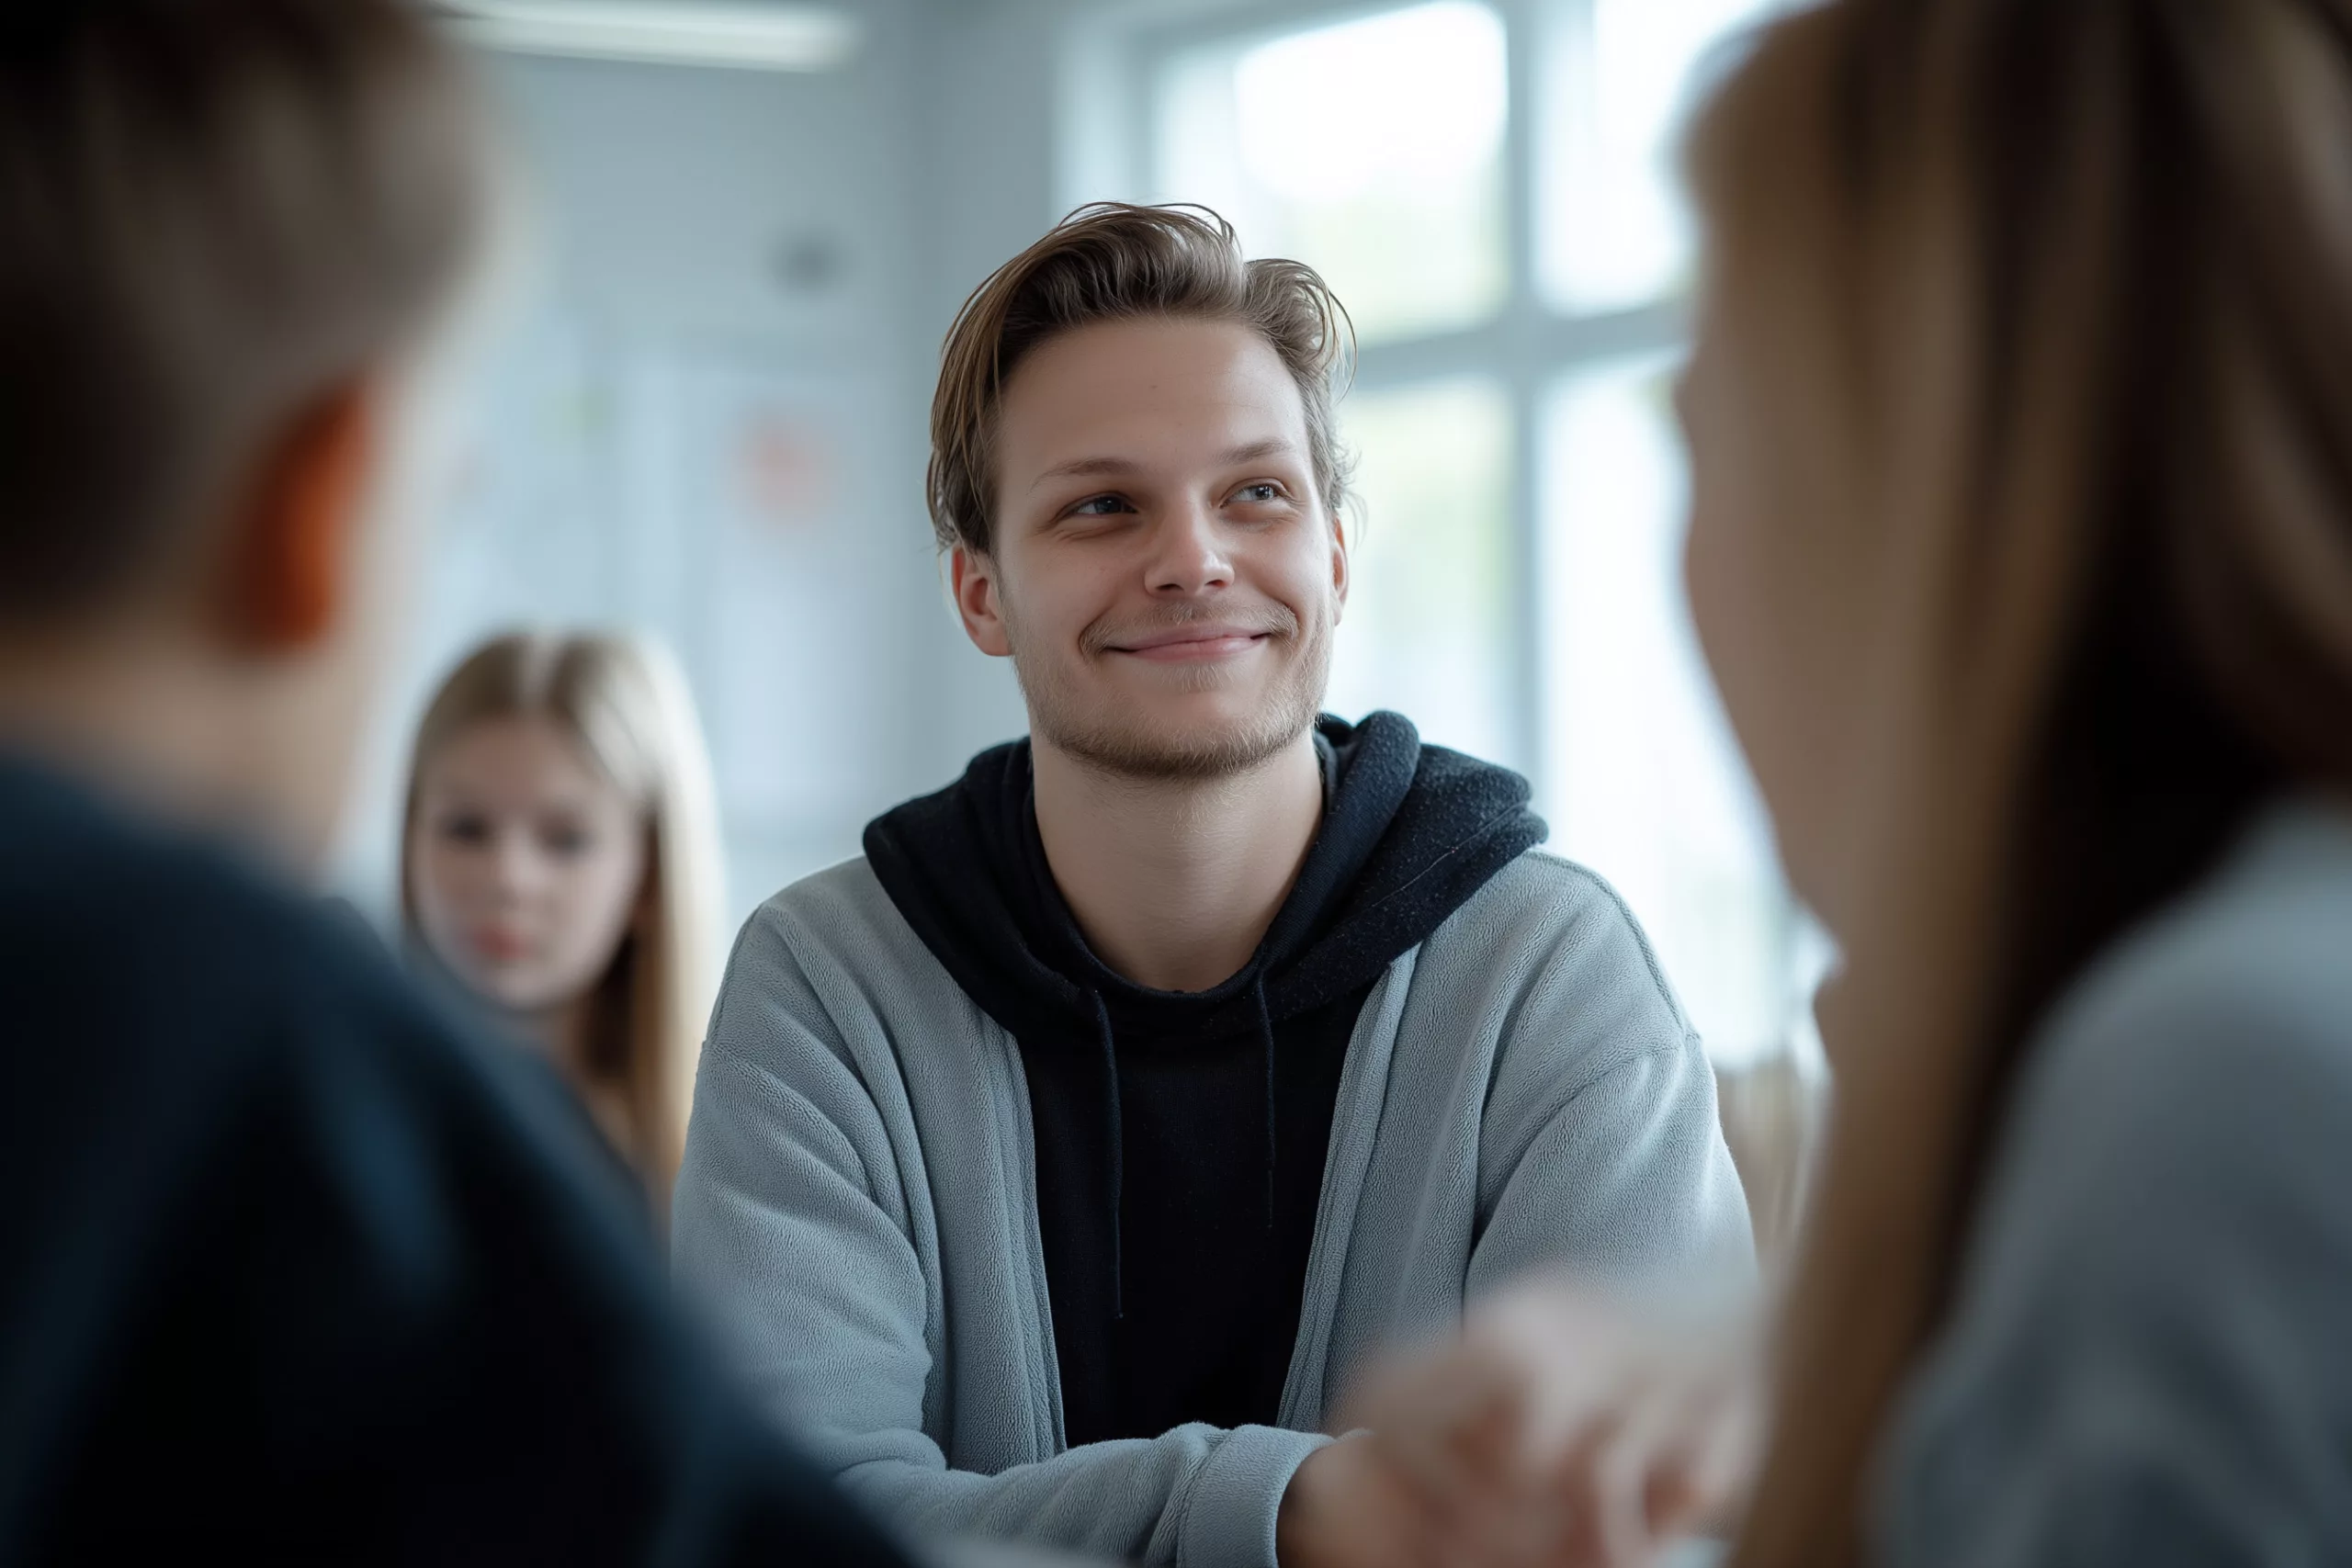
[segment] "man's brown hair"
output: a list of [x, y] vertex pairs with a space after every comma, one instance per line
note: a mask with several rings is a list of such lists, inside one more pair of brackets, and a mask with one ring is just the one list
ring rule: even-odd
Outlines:
[[1352, 341], [1345, 310], [1314, 268], [1282, 258], [1245, 261], [1232, 225], [1205, 208], [1103, 203], [1080, 208], [987, 279], [967, 300], [946, 339], [932, 418], [933, 451], [927, 477], [930, 514], [942, 549], [961, 543], [987, 554], [993, 538], [993, 440], [1003, 389], [1023, 357], [1046, 340], [1093, 322], [1148, 318], [1195, 319], [1244, 324], [1261, 334], [1283, 360], [1301, 392], [1316, 483], [1325, 506], [1336, 512], [1347, 498], [1350, 468], [1333, 430], [1332, 402], [1351, 355]]
[[0, 25], [0, 628], [79, 615], [194, 552], [196, 529], [232, 500], [269, 442], [311, 400], [404, 347], [426, 327], [471, 260], [486, 201], [481, 118], [464, 68], [419, 10], [401, 0], [82, 0], [13, 7]]

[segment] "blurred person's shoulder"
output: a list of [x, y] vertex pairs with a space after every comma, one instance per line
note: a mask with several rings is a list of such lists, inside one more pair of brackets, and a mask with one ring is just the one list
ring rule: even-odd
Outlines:
[[[2352, 1206], [2342, 1198], [2342, 1153], [2352, 1146], [2352, 814], [2307, 803], [2277, 807], [2257, 821], [2203, 882], [2110, 946], [2052, 1007], [2021, 1060], [1996, 1139], [1954, 1336], [1958, 1364], [2005, 1353], [2013, 1334], [2057, 1341], [2063, 1323], [2098, 1324], [2108, 1348], [2169, 1346], [2143, 1366], [2185, 1354], [2256, 1294], [2274, 1316], [2338, 1320], [2352, 1311]], [[2352, 1362], [2345, 1363], [2342, 1392], [2352, 1401]]]
[[[2181, 1248], [2235, 1250], [2298, 1230], [2352, 1266], [2352, 1206], [2341, 1201], [2335, 1164], [2352, 1142], [2352, 812], [2299, 802], [2265, 813], [2202, 883], [2109, 946], [2047, 1013], [2020, 1064], [1995, 1146], [1981, 1257], [1989, 1282], [2005, 1277], [2020, 1292], [2046, 1262], [2067, 1287], [2099, 1297], [2163, 1279]], [[2352, 1312], [2352, 1286], [2337, 1301]], [[2188, 1290], [2188, 1275], [2164, 1288]]]
[[0, 759], [0, 964], [20, 1030], [34, 1017], [74, 1034], [81, 1055], [165, 1051], [186, 1055], [204, 1044], [203, 1065], [224, 1070], [254, 1065], [255, 1055], [279, 1043], [263, 1024], [289, 1011], [374, 1017], [388, 1028], [435, 1034], [435, 1019], [403, 986], [387, 953], [353, 911], [300, 897], [234, 850], [141, 815], [33, 763]]
[[202, 1124], [250, 1122], [258, 1100], [324, 1122], [388, 1118], [464, 1122], [484, 1136], [519, 1117], [568, 1138], [560, 1091], [536, 1085], [530, 1065], [477, 1046], [467, 1027], [409, 984], [382, 943], [354, 911], [302, 897], [232, 850], [139, 815], [36, 764], [0, 756], [0, 1077], [14, 1164], [58, 1140], [141, 1148], [160, 1168], [175, 1150], [194, 1160], [213, 1144]]
[[2256, 1100], [2264, 1112], [2340, 1119], [2352, 1141], [2352, 809], [2304, 801], [2278, 807], [2256, 822], [2207, 882], [2104, 953], [2051, 1013], [2019, 1087], [2020, 1105], [2057, 1116], [2132, 1111], [2159, 1119], [2176, 1114], [2209, 1120], [2217, 1106]]
[[2352, 1465], [2329, 1435], [2352, 1423], [2352, 1365], [2342, 1326], [2352, 1318], [2352, 1204], [2344, 1200], [2343, 1151], [2352, 1147], [2352, 815], [2308, 804], [2278, 808], [2258, 823], [2206, 881], [2103, 953], [2036, 1031], [2006, 1107], [1950, 1314], [1906, 1393], [1882, 1472], [1878, 1513], [1884, 1559], [1904, 1568], [1962, 1562], [2343, 1561], [2352, 1542]]
[[[759, 1423], [678, 1324], [631, 1192], [572, 1096], [528, 1053], [485, 1043], [407, 981], [372, 931], [215, 846], [129, 814], [51, 775], [0, 759], [0, 1485], [19, 1504], [0, 1525], [0, 1561], [114, 1561], [171, 1549], [234, 1560], [389, 1562], [732, 1560], [726, 1542], [805, 1547], [808, 1562], [892, 1562], [892, 1553]], [[122, 1505], [123, 1476], [140, 1478], [137, 1506]]]

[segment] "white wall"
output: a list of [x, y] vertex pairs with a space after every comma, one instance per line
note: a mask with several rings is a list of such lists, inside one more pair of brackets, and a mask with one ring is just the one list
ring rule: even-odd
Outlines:
[[[1035, 241], [1062, 210], [1054, 184], [1058, 117], [1055, 69], [1069, 0], [936, 0], [925, 8], [916, 55], [920, 117], [910, 129], [920, 149], [912, 191], [926, 265], [909, 317], [921, 342], [924, 377], [935, 371], [937, 349], [963, 301], [996, 267]], [[1025, 730], [1025, 718], [1007, 665], [970, 655], [967, 646], [933, 658], [920, 705], [926, 750], [948, 772], [982, 747]], [[961, 631], [950, 625], [950, 638], [960, 644]], [[928, 418], [928, 384], [920, 417]]]
[[[977, 747], [1018, 732], [1021, 714], [1007, 675], [964, 643], [941, 594], [921, 492], [932, 363], [977, 249], [941, 237], [993, 209], [985, 191], [942, 186], [930, 141], [945, 125], [925, 108], [938, 41], [932, 9], [912, 0], [873, 0], [864, 49], [848, 70], [815, 76], [496, 57], [488, 63], [532, 188], [529, 277], [486, 358], [465, 424], [471, 454], [438, 528], [344, 861], [345, 884], [372, 908], [389, 908], [396, 861], [396, 798], [406, 734], [441, 672], [481, 637], [508, 625], [625, 625], [656, 633], [677, 649], [698, 693], [726, 793], [730, 904], [737, 918], [789, 879], [855, 852], [862, 824], [891, 803], [945, 783]], [[748, 430], [813, 435], [824, 450], [778, 515], [746, 502]], [[1001, 226], [1010, 235], [1043, 221], [1026, 215]]]

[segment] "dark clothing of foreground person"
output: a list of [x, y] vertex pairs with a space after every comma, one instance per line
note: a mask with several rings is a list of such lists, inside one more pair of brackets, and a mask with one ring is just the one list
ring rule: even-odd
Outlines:
[[477, 1048], [403, 983], [367, 938], [211, 849], [134, 821], [34, 765], [0, 757], [0, 1179], [10, 1200], [0, 1211], [0, 1561], [14, 1564], [173, 1556], [227, 1562], [895, 1564], [899, 1555], [745, 1409], [677, 1325], [628, 1194], [561, 1087], [520, 1055]]

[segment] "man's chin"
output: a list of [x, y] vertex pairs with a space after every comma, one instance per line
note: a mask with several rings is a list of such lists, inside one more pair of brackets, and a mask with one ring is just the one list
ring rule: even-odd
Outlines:
[[1300, 739], [1315, 714], [1270, 714], [1262, 707], [1249, 713], [1200, 712], [1196, 704], [1190, 712], [1157, 712], [1162, 705], [1137, 705], [1123, 711], [1099, 713], [1073, 722], [1077, 716], [1035, 714], [1032, 723], [1040, 739], [1088, 766], [1124, 776], [1164, 780], [1198, 780], [1226, 776], [1259, 766]]
[[1091, 671], [1097, 679], [1066, 679], [1072, 671], [1056, 665], [1035, 672], [1015, 660], [1035, 736], [1043, 743], [1097, 771], [1139, 780], [1212, 780], [1253, 769], [1300, 740], [1316, 719], [1329, 672], [1321, 638], [1305, 644], [1301, 658], [1266, 671], [1222, 665], [1182, 671], [1126, 669]]

